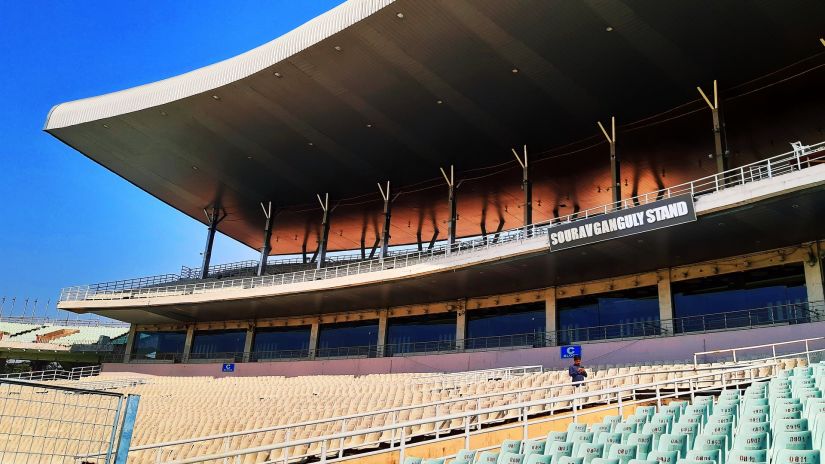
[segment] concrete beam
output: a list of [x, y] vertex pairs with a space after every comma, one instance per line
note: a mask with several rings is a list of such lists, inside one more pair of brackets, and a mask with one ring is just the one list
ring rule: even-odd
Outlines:
[[659, 315], [663, 331], [671, 335], [673, 332], [673, 327], [672, 320], [674, 316], [671, 289], [671, 282], [669, 270], [665, 269], [658, 272], [659, 280], [657, 285], [658, 289]]
[[127, 344], [126, 342], [124, 357], [123, 362], [128, 363], [131, 359], [135, 339], [137, 330], [137, 326], [135, 324], [131, 324], [130, 327], [129, 332], [127, 336]]
[[388, 310], [384, 309], [379, 312], [378, 328], [377, 341], [377, 357], [383, 357], [385, 354], [385, 347], [387, 339]]
[[545, 325], [546, 339], [554, 345], [558, 345], [557, 334], [556, 335], [557, 327], [557, 319], [556, 296], [554, 288], [553, 290], [546, 292], [545, 307], [545, 314], [546, 320]]
[[823, 287], [822, 259], [814, 253], [813, 259], [808, 260], [804, 264], [804, 272], [808, 301], [811, 302], [821, 302], [825, 301], [825, 291]]
[[464, 348], [464, 343], [466, 336], [466, 311], [462, 304], [457, 310], [456, 313], [456, 349], [461, 352]]
[[193, 341], [195, 329], [195, 324], [191, 324], [187, 326], [186, 338], [185, 341], [183, 354], [182, 358], [182, 362], [188, 362], [191, 352]]
[[249, 362], [250, 360], [253, 346], [255, 331], [255, 324], [250, 323], [247, 329], [245, 340], [243, 358], [243, 362]]
[[320, 325], [320, 321], [318, 320], [312, 322], [310, 333], [309, 348], [309, 359], [315, 359], [318, 346], [318, 342]]

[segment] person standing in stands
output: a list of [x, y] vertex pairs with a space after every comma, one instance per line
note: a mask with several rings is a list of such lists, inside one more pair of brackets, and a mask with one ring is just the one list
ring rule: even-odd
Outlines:
[[569, 367], [568, 371], [573, 383], [574, 387], [577, 387], [583, 383], [585, 378], [587, 374], [586, 370], [581, 366], [581, 357], [577, 355], [573, 357], [574, 363]]

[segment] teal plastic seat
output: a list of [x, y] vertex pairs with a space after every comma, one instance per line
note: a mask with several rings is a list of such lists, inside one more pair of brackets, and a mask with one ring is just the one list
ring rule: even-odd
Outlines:
[[808, 430], [808, 419], [780, 419], [775, 422], [774, 427], [774, 432], [777, 433], [781, 432], [802, 431]]
[[725, 453], [727, 446], [727, 437], [724, 435], [712, 435], [703, 433], [697, 436], [694, 445], [693, 450], [699, 451], [710, 450], [719, 450], [719, 455], [718, 464], [724, 464]]
[[744, 431], [740, 431], [736, 436], [734, 441], [733, 448], [741, 450], [767, 450], [769, 446], [769, 442], [768, 433], [764, 432], [760, 433], [753, 433]]
[[630, 434], [637, 432], [638, 428], [638, 424], [619, 423], [614, 426], [613, 431], [617, 433], [621, 433], [623, 438], [623, 442], [626, 441]]
[[657, 448], [657, 451], [677, 451], [679, 458], [684, 458], [686, 455], [688, 447], [687, 445], [688, 439], [687, 435], [681, 434], [664, 434], [659, 437]]
[[610, 458], [615, 458], [619, 460], [619, 464], [629, 464], [629, 461], [637, 458], [637, 446], [628, 444], [613, 444], [608, 452], [607, 457]]
[[655, 461], [662, 464], [676, 464], [678, 459], [678, 451], [651, 451], [648, 455], [647, 459]]
[[696, 437], [699, 433], [699, 423], [678, 423], [673, 425], [672, 433], [679, 435], [685, 435], [687, 438], [687, 448], [690, 449], [692, 448]]
[[619, 423], [622, 422], [622, 416], [620, 415], [608, 415], [603, 418], [603, 423], [608, 424], [614, 425]]
[[722, 435], [726, 437], [727, 441], [727, 446], [729, 450], [733, 437], [733, 423], [715, 423], [713, 424], [708, 424], [703, 430], [703, 434], [716, 435]]
[[475, 462], [478, 464], [497, 464], [498, 460], [499, 454], [498, 452], [488, 451], [481, 452], [477, 461]]
[[596, 440], [596, 443], [603, 444], [605, 448], [603, 456], [607, 456], [610, 449], [614, 444], [621, 444], [623, 439], [622, 433], [616, 432], [609, 432], [600, 434]]
[[579, 423], [571, 423], [568, 425], [567, 432], [568, 436], [575, 432], [583, 432], [587, 431], [587, 424]]
[[677, 464], [716, 464], [716, 460], [698, 460], [686, 459], [682, 459], [677, 462]]
[[752, 413], [744, 414], [739, 421], [740, 425], [747, 423], [763, 423], [768, 422], [768, 415], [763, 413], [762, 414]]
[[554, 458], [554, 464], [583, 464], [584, 457], [581, 457], [562, 456], [558, 458]]
[[423, 458], [417, 457], [408, 457], [410, 456], [404, 458], [404, 464], [422, 464], [423, 460]]
[[648, 417], [645, 415], [638, 415], [634, 414], [626, 419], [625, 423], [631, 424], [635, 424], [640, 427], [644, 425], [648, 421]]
[[690, 424], [705, 424], [707, 417], [700, 414], [696, 414], [684, 412], [677, 423]]
[[773, 449], [778, 450], [784, 449], [801, 450], [805, 450], [812, 449], [812, 435], [810, 431], [787, 431], [785, 432], [777, 432], [775, 435], [775, 439], [773, 445]]
[[775, 464], [821, 464], [820, 450], [789, 450], [785, 449], [779, 451], [776, 458], [773, 462]]
[[707, 418], [710, 414], [708, 405], [704, 404], [705, 405], [699, 404], [693, 404], [685, 407], [682, 417], [686, 416], [699, 415], [704, 418]]
[[567, 432], [559, 432], [555, 431], [553, 432], [549, 432], [547, 437], [547, 441], [548, 443], [553, 442], [565, 442], [567, 439]]
[[520, 453], [521, 449], [521, 444], [522, 444], [521, 440], [510, 439], [506, 439], [501, 443], [500, 449], [502, 453], [506, 452], [513, 453]]
[[472, 463], [478, 451], [473, 450], [461, 449], [456, 455], [454, 462], [459, 461], [466, 461]]
[[580, 444], [585, 443], [592, 444], [594, 435], [593, 432], [574, 432], [571, 437], [569, 441], [573, 443], [573, 455], [577, 456], [579, 447]]
[[633, 459], [628, 462], [628, 464], [658, 464], [658, 461], [653, 460], [641, 459]]
[[545, 454], [548, 455], [554, 456], [554, 460], [558, 460], [559, 457], [564, 456], [572, 456], [573, 448], [573, 442], [547, 442], [545, 449]]
[[766, 399], [765, 404], [757, 404], [747, 403], [743, 406], [742, 413], [744, 415], [761, 414], [770, 415], [770, 406], [768, 405]]
[[658, 424], [646, 423], [642, 429], [642, 433], [647, 434], [651, 434], [653, 437], [653, 447], [658, 443], [658, 438], [663, 434], [667, 433], [667, 428], [666, 424]]
[[648, 454], [653, 448], [653, 441], [654, 443], [653, 435], [648, 433], [632, 433], [627, 439], [625, 443], [629, 445], [633, 445], [637, 446], [637, 459], [646, 460]]
[[687, 460], [695, 461], [700, 462], [718, 462], [721, 450], [692, 450], [687, 453]]
[[583, 464], [590, 464], [593, 459], [599, 457], [603, 457], [605, 445], [601, 444], [583, 443], [577, 450], [575, 453], [575, 456], [584, 458]]
[[720, 402], [728, 400], [736, 399], [738, 400], [741, 394], [738, 389], [732, 389], [728, 390], [723, 390], [719, 395], [719, 400]]
[[750, 450], [732, 449], [728, 455], [728, 464], [756, 464], [767, 463], [767, 450]]
[[648, 423], [655, 424], [665, 424], [669, 433], [670, 427], [673, 423], [675, 418], [673, 414], [669, 413], [658, 413], [653, 415]]
[[523, 464], [524, 459], [524, 455], [522, 454], [510, 452], [503, 452], [499, 454], [497, 464]]
[[594, 441], [597, 440], [599, 435], [603, 433], [610, 432], [612, 428], [612, 424], [606, 423], [598, 423], [592, 425], [590, 429], [594, 436]]
[[669, 405], [663, 406], [659, 409], [659, 414], [669, 414], [673, 416], [673, 421], [678, 421], [679, 417], [682, 412], [682, 407], [679, 405], [667, 404]]
[[427, 458], [429, 459], [424, 459], [421, 464], [444, 464], [445, 460], [444, 458]]
[[524, 464], [552, 464], [552, 458], [551, 456], [536, 454], [530, 454], [525, 457]]
[[615, 458], [595, 458], [592, 460], [592, 464], [619, 464], [619, 460]]
[[650, 419], [656, 412], [656, 406], [641, 406], [637, 408], [636, 407], [635, 414], [641, 414], [646, 416]]
[[543, 455], [545, 451], [546, 445], [546, 440], [525, 440], [523, 446], [522, 453], [526, 455], [537, 454]]
[[766, 422], [760, 423], [748, 423], [750, 422], [741, 424], [739, 429], [738, 434], [749, 433], [766, 433], [772, 436], [770, 424]]

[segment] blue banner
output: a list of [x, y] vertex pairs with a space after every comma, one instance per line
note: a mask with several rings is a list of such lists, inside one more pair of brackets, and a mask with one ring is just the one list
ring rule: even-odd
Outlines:
[[222, 366], [222, 372], [234, 372], [235, 368], [235, 364], [233, 363], [223, 363]]
[[571, 358], [575, 356], [581, 356], [582, 350], [580, 345], [571, 345], [565, 346], [560, 347], [560, 354], [562, 359]]

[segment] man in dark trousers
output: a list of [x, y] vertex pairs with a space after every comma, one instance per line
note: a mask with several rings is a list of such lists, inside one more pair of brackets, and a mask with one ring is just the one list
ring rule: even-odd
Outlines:
[[569, 367], [568, 371], [573, 383], [574, 387], [577, 387], [583, 383], [587, 373], [581, 365], [581, 357], [577, 355], [573, 357], [574, 364]]

